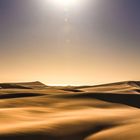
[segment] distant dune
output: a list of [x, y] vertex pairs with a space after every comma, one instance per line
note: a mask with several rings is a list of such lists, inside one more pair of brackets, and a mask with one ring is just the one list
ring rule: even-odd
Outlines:
[[63, 87], [51, 86], [47, 86], [37, 81], [38, 82], [22, 83], [0, 83], [0, 140], [140, 140], [140, 97], [140, 81], [130, 81], [108, 84], [96, 86], [81, 86], [77, 87], [71, 86]]

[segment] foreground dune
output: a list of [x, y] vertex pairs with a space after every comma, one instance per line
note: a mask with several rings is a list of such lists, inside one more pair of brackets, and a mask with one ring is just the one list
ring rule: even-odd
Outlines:
[[28, 83], [4, 84], [0, 84], [0, 125], [1, 123], [0, 132], [0, 140], [125, 140], [123, 139], [132, 140], [140, 140], [140, 132], [139, 134], [140, 126], [140, 94], [140, 82], [132, 82], [123, 82], [117, 83], [98, 86], [68, 87], [52, 87], [46, 86], [39, 82]]

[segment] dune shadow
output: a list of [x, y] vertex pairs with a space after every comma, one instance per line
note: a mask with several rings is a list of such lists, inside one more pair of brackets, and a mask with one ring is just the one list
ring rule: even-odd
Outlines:
[[75, 92], [79, 93], [77, 92], [82, 92], [82, 90], [76, 89], [61, 89], [65, 91]]
[[[39, 94], [39, 93], [11, 93], [11, 94], [2, 94], [0, 95], [0, 99], [12, 99], [12, 98], [34, 97], [34, 96], [43, 96], [44, 94]], [[46, 94], [45, 95], [46, 95]]]
[[88, 129], [81, 132], [77, 132], [79, 133], [65, 135], [65, 132], [63, 136], [61, 134], [61, 136], [56, 134], [52, 134], [45, 132], [47, 133], [43, 132], [37, 132], [21, 134], [19, 133], [20, 134], [6, 135], [2, 136], [1, 134], [0, 139], [1, 140], [83, 140], [89, 136], [89, 135], [96, 134], [96, 133], [106, 129], [107, 129], [117, 126], [114, 124], [96, 124], [96, 125]]
[[81, 98], [86, 99], [86, 98], [93, 99], [91, 98], [98, 99], [104, 101], [115, 103], [123, 104], [126, 105], [138, 108], [140, 108], [140, 95], [138, 94], [126, 94], [116, 93], [118, 94], [112, 93], [95, 93], [91, 92], [93, 93], [82, 93], [65, 95], [61, 95], [60, 98], [71, 98], [75, 99], [79, 98], [79, 99]]
[[111, 94], [107, 93], [105, 94], [93, 94], [92, 97], [98, 99], [105, 101], [111, 102], [114, 103], [118, 103], [123, 104], [134, 107], [139, 108], [140, 108], [140, 95], [136, 94]]
[[137, 89], [133, 91], [136, 91], [134, 92], [140, 93], [140, 89]]

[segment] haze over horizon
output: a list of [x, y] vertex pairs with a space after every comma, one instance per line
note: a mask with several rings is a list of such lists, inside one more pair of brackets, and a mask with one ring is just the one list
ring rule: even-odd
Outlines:
[[77, 0], [77, 3], [69, 8], [68, 9], [59, 5], [52, 3], [48, 0], [0, 0], [0, 62], [1, 66], [0, 71], [0, 82], [18, 82], [35, 81], [37, 80], [49, 85], [86, 85], [106, 83], [131, 80], [140, 80], [140, 74], [139, 76], [140, 67], [139, 63], [140, 57], [139, 53], [140, 51], [140, 1], [134, 0], [103, 0]]

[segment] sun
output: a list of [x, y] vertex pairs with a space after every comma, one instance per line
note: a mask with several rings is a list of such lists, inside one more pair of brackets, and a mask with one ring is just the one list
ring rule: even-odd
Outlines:
[[75, 6], [76, 5], [78, 0], [52, 0], [54, 4], [61, 6], [64, 8], [68, 8], [72, 6]]

